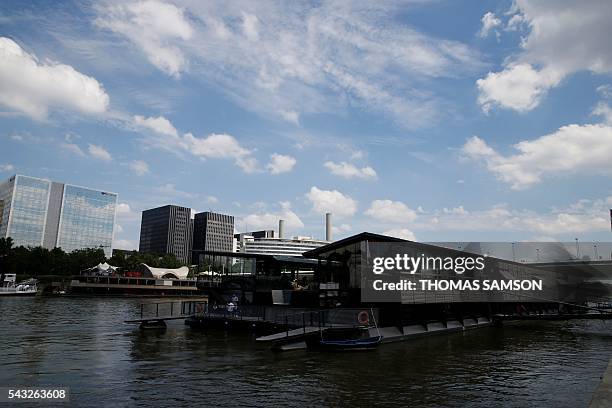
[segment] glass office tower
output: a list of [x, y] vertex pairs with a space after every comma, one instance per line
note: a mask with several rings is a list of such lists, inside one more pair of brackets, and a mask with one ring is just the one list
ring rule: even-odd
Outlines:
[[10, 236], [16, 245], [31, 246], [42, 246], [47, 212], [47, 208], [51, 181], [16, 175], [0, 186], [0, 207], [2, 207], [2, 213], [0, 231], [0, 236], [6, 237]]
[[102, 248], [109, 257], [111, 252], [117, 195], [110, 193], [69, 185], [65, 185], [59, 227], [58, 237], [56, 246], [60, 247], [67, 252], [82, 248]]
[[117, 194], [20, 175], [16, 175], [0, 185], [0, 237], [11, 237], [16, 246], [42, 246], [49, 249], [60, 247], [67, 252], [84, 248], [102, 248], [107, 257], [111, 257], [117, 199]]

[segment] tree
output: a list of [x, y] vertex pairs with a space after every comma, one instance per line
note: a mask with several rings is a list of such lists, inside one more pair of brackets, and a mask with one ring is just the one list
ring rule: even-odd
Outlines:
[[13, 242], [12, 238], [8, 237], [9, 238], [0, 238], [0, 273], [8, 273], [12, 270], [11, 266], [13, 259], [12, 260], [13, 248]]

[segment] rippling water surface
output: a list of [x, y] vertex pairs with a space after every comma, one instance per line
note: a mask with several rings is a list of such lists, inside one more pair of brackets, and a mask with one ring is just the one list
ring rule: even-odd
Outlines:
[[247, 406], [367, 406], [382, 402], [387, 406], [459, 406], [574, 407], [587, 406], [612, 353], [612, 322], [586, 321], [534, 323], [470, 331], [462, 334], [444, 335], [384, 346], [375, 352], [346, 354], [319, 353], [300, 351], [275, 354], [246, 334], [215, 332], [207, 334], [190, 330], [179, 321], [172, 322], [165, 333], [141, 333], [136, 326], [124, 324], [123, 320], [138, 317], [140, 300], [85, 298], [0, 298], [0, 353], [1, 357], [0, 382], [1, 386], [66, 386], [70, 388], [72, 406], [152, 406], [156, 405]]

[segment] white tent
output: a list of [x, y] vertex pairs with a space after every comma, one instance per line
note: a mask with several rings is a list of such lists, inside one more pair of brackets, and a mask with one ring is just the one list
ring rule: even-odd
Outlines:
[[84, 271], [86, 274], [95, 275], [109, 275], [113, 274], [117, 272], [119, 268], [117, 267], [112, 266], [105, 262], [103, 263], [99, 263], [98, 265], [91, 268], [87, 269]]
[[183, 266], [179, 268], [174, 269], [158, 268], [151, 267], [145, 264], [141, 264], [141, 267], [145, 275], [151, 276], [157, 279], [186, 279], [189, 272], [189, 268], [187, 266]]

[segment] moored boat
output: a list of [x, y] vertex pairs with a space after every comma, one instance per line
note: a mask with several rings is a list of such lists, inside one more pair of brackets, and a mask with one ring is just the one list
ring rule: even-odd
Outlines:
[[320, 339], [316, 345], [317, 349], [323, 351], [367, 351], [376, 349], [382, 341], [383, 336], [373, 336], [375, 337], [353, 339], [337, 340], [328, 340]]
[[18, 284], [15, 283], [15, 274], [6, 274], [3, 281], [3, 285], [0, 289], [0, 296], [33, 296], [37, 294], [38, 290], [37, 284], [37, 280], [31, 279], [25, 281]]

